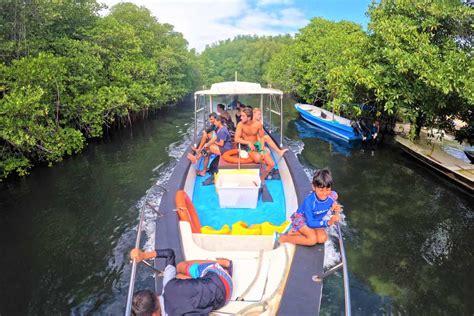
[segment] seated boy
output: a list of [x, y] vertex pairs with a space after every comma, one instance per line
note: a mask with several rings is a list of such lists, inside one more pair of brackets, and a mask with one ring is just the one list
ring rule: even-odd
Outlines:
[[[313, 191], [304, 201], [297, 211], [291, 215], [292, 222], [290, 231], [285, 235], [277, 235], [279, 243], [287, 242], [302, 245], [312, 246], [318, 243], [324, 243], [328, 237], [325, 228], [339, 221], [339, 214], [341, 207], [336, 201], [337, 197], [337, 193], [331, 190], [333, 180], [332, 175], [329, 169], [324, 168], [316, 171], [314, 175], [312, 183]], [[336, 213], [328, 220], [322, 220], [330, 210]]]

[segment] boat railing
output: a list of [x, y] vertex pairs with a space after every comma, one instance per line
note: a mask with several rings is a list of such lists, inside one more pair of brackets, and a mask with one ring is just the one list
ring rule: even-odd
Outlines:
[[351, 314], [351, 304], [350, 295], [349, 278], [346, 257], [342, 234], [339, 223], [336, 223], [336, 227], [338, 235], [340, 251], [341, 253], [341, 261], [343, 265], [342, 267], [343, 269], [344, 293], [345, 303], [345, 314], [346, 316], [350, 316]]
[[344, 245], [342, 232], [339, 223], [336, 223], [336, 228], [341, 257], [341, 262], [332, 267], [328, 269], [320, 276], [314, 276], [313, 279], [316, 282], [322, 282], [324, 278], [332, 274], [341, 268], [343, 269], [343, 280], [344, 290], [345, 312], [346, 316], [351, 316], [351, 301], [350, 296], [349, 277], [346, 257]]
[[[134, 288], [135, 281], [136, 277], [137, 261], [133, 259], [128, 293], [125, 314], [127, 316], [131, 316], [132, 303]], [[149, 195], [153, 188], [150, 188], [147, 193], [143, 202], [140, 213], [140, 217], [137, 229], [137, 235], [135, 244], [135, 248], [139, 248], [140, 246], [141, 235], [142, 227], [144, 219], [144, 215]], [[145, 264], [148, 265], [145, 261], [141, 261]], [[151, 266], [148, 267], [152, 268]]]

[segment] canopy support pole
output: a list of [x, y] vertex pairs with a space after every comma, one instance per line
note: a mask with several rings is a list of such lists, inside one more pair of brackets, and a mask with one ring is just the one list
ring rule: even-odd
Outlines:
[[197, 117], [197, 97], [195, 93], [194, 98], [194, 123], [195, 121], [194, 128], [194, 138], [193, 143], [194, 141], [194, 147], [198, 148], [197, 147], [196, 141], [197, 133], [197, 124], [198, 126]]
[[280, 97], [280, 131], [280, 148], [284, 147], [283, 146], [283, 112], [283, 94], [281, 94]]

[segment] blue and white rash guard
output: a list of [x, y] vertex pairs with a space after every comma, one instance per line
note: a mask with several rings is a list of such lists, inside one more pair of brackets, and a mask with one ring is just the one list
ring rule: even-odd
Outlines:
[[298, 208], [297, 213], [301, 214], [305, 217], [306, 221], [306, 225], [311, 228], [317, 228], [328, 227], [328, 221], [323, 219], [326, 214], [330, 211], [331, 207], [337, 198], [337, 193], [333, 190], [330, 195], [324, 200], [319, 200], [317, 197], [315, 192], [313, 192], [306, 197], [302, 205]]

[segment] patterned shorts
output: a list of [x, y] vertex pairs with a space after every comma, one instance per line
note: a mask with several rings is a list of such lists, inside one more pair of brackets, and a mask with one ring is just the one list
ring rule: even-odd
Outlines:
[[195, 279], [203, 276], [204, 275], [203, 273], [206, 268], [215, 263], [211, 262], [209, 263], [194, 263], [186, 265], [186, 274]]
[[303, 214], [297, 213], [299, 212], [294, 212], [291, 216], [290, 218], [292, 223], [292, 231], [298, 231], [304, 226], [306, 226], [306, 220]]

